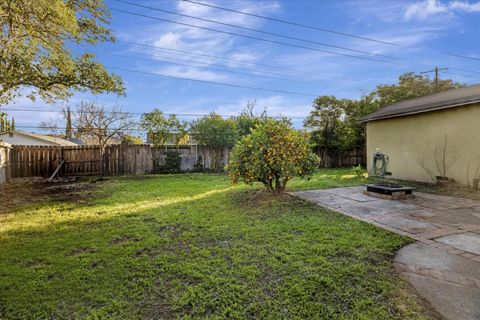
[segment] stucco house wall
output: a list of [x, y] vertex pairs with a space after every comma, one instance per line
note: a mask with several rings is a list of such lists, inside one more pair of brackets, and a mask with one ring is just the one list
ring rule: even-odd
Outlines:
[[387, 171], [392, 173], [391, 178], [424, 182], [433, 182], [431, 176], [421, 167], [420, 162], [424, 163], [432, 173], [439, 175], [436, 165], [435, 154], [438, 161], [443, 162], [441, 159], [445, 136], [447, 140], [446, 147], [446, 159], [445, 163], [451, 165], [447, 172], [447, 176], [454, 179], [459, 184], [466, 185], [474, 179], [475, 172], [480, 164], [480, 104], [464, 106], [387, 119], [369, 121], [366, 126], [367, 134], [367, 167], [369, 171], [372, 167], [373, 155], [378, 149], [389, 157]]

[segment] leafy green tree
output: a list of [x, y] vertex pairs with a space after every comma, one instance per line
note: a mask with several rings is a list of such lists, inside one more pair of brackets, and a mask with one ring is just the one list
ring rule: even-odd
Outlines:
[[344, 132], [346, 128], [343, 121], [345, 114], [345, 105], [352, 102], [350, 100], [342, 99], [338, 99], [333, 96], [322, 96], [315, 99], [312, 110], [304, 123], [305, 127], [313, 129], [312, 138], [316, 145], [318, 147], [322, 150], [342, 150], [345, 144], [344, 137], [345, 139]]
[[175, 143], [182, 137], [186, 134], [187, 130], [186, 128], [187, 124], [184, 122], [180, 122], [175, 115], [171, 115], [167, 118], [162, 111], [158, 109], [154, 109], [154, 110], [150, 112], [143, 115], [141, 121], [141, 126], [147, 133], [147, 135], [152, 143], [158, 145], [164, 145], [169, 139], [173, 139], [175, 133], [176, 134]]
[[0, 132], [2, 132], [6, 131], [5, 128], [6, 121], [7, 117], [7, 114], [5, 113], [0, 112]]
[[71, 50], [71, 44], [95, 45], [100, 42], [111, 41], [115, 40], [108, 26], [110, 19], [110, 13], [102, 0], [9, 0], [0, 2], [0, 22], [2, 29], [0, 37], [0, 104], [4, 104], [20, 94], [23, 88], [34, 88], [28, 96], [32, 99], [38, 96], [48, 102], [71, 95], [73, 90], [88, 91], [95, 93], [113, 92], [120, 94], [124, 93], [123, 83], [118, 76], [108, 73], [104, 66], [94, 60], [94, 55], [86, 51], [76, 56]]
[[256, 101], [249, 101], [246, 106], [242, 111], [240, 115], [236, 117], [234, 117], [238, 130], [240, 136], [244, 136], [250, 134], [251, 130], [261, 123], [262, 121], [266, 120], [267, 116], [265, 109], [259, 114], [255, 113]]
[[377, 86], [375, 90], [365, 95], [360, 100], [340, 99], [333, 96], [322, 96], [315, 99], [312, 110], [306, 119], [304, 125], [312, 130], [312, 140], [315, 144], [322, 154], [322, 157], [329, 153], [344, 152], [357, 148], [363, 148], [366, 142], [365, 131], [365, 125], [360, 122], [360, 119], [368, 114], [388, 105], [405, 100], [430, 94], [460, 87], [465, 85], [448, 80], [439, 80], [437, 84], [426, 76], [409, 72], [400, 76], [397, 84], [387, 85], [383, 84]]
[[450, 79], [446, 79], [444, 80], [440, 79], [437, 84], [426, 75], [418, 74], [412, 72], [408, 72], [400, 76], [397, 84], [386, 84], [378, 85], [375, 90], [368, 95], [372, 104], [374, 104], [374, 109], [378, 109], [385, 106], [408, 99], [419, 97], [443, 91], [465, 86], [464, 84], [458, 83]]
[[233, 119], [224, 119], [219, 114], [212, 113], [207, 116], [203, 117], [192, 123], [191, 127], [196, 141], [201, 145], [210, 147], [213, 151], [212, 169], [215, 171], [219, 171], [223, 169], [220, 164], [221, 164], [222, 156], [226, 149], [234, 146], [239, 137], [237, 125]]
[[135, 145], [140, 145], [144, 143], [142, 138], [138, 136], [126, 134], [122, 136], [122, 143], [126, 144]]
[[261, 182], [270, 192], [277, 193], [282, 193], [285, 189], [288, 182], [296, 176], [303, 179], [311, 176], [317, 166], [319, 160], [317, 156], [313, 153], [306, 137], [302, 132], [295, 130], [286, 121], [269, 119], [252, 130], [251, 134], [244, 137], [237, 143], [232, 152], [228, 167], [229, 175], [233, 184], [242, 181], [247, 184], [251, 184], [255, 182]]
[[13, 117], [11, 121], [9, 121], [6, 113], [0, 113], [0, 132], [3, 132], [16, 130], [15, 127], [15, 121]]

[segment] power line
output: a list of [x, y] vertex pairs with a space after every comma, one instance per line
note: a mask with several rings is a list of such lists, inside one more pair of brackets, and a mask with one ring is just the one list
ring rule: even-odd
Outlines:
[[426, 74], [434, 72], [433, 73], [435, 74], [434, 81], [436, 87], [438, 86], [439, 78], [439, 71], [445, 71], [449, 69], [447, 68], [440, 68], [437, 66], [432, 70], [431, 70], [420, 72], [420, 74]]
[[[337, 31], [330, 29], [308, 25], [292, 21], [264, 16], [247, 12], [232, 9], [211, 4], [207, 3], [200, 2], [192, 0], [182, 0], [182, 1], [202, 6], [213, 8], [220, 10], [237, 13], [244, 15], [263, 19], [277, 22], [296, 26], [325, 32], [359, 39], [393, 46], [400, 47], [404, 46], [397, 44], [391, 42], [374, 39], [368, 37], [358, 36], [353, 34], [342, 32]], [[453, 53], [440, 52], [444, 54], [464, 59], [468, 59], [476, 61], [480, 61], [480, 58], [476, 58]]]
[[458, 54], [452, 53], [444, 53], [447, 55], [456, 57], [470, 60], [479, 61], [480, 61], [480, 58], [471, 57]]
[[[32, 112], [51, 113], [64, 113], [64, 110], [52, 110], [32, 109], [25, 107], [15, 108], [17, 107], [5, 107], [0, 110], [7, 111]], [[207, 116], [210, 114], [200, 113], [163, 113], [164, 116], [190, 117], [202, 117]], [[271, 118], [275, 118], [279, 119], [284, 117], [292, 119], [305, 119], [307, 116], [290, 116], [287, 115], [283, 116], [268, 116]], [[122, 112], [115, 112], [121, 114], [136, 115], [143, 115], [149, 112], [128, 112], [120, 111]], [[241, 116], [238, 114], [216, 114], [222, 117], [229, 118]], [[71, 113], [99, 113], [101, 112], [71, 110]], [[101, 111], [104, 113], [112, 113], [112, 111]]]
[[176, 21], [160, 18], [142, 14], [115, 8], [110, 8], [110, 10], [122, 13], [146, 18], [184, 26], [226, 34], [244, 38], [266, 42], [280, 45], [285, 46], [308, 50], [324, 53], [343, 56], [351, 58], [369, 61], [380, 63], [393, 64], [398, 65], [398, 63], [382, 60], [360, 56], [358, 56], [326, 50], [304, 46], [268, 39], [242, 34], [215, 29]]
[[443, 71], [443, 73], [445, 73], [453, 75], [461, 76], [469, 78], [480, 79], [480, 76], [467, 75], [465, 74], [456, 73], [448, 71]]
[[111, 67], [111, 66], [107, 68], [128, 72], [142, 74], [158, 76], [179, 80], [186, 80], [190, 81], [210, 84], [224, 86], [240, 88], [261, 91], [279, 93], [295, 95], [314, 97], [318, 96], [317, 94], [283, 90], [271, 89], [264, 88], [252, 86], [240, 85], [214, 81], [197, 79], [182, 77], [173, 76], [165, 74], [149, 72], [142, 71], [122, 68], [116, 67]]
[[349, 48], [342, 46], [320, 42], [286, 35], [252, 28], [226, 23], [204, 18], [194, 16], [171, 11], [149, 6], [143, 5], [122, 0], [112, 0], [114, 1], [138, 7], [161, 12], [188, 18], [226, 26], [268, 35], [307, 43], [349, 51], [368, 55], [381, 57], [393, 59], [397, 59], [397, 58], [390, 56], [370, 52], [356, 49]]
[[465, 69], [454, 67], [450, 67], [450, 69], [452, 69], [464, 72], [468, 72], [478, 74], [480, 74], [480, 71], [476, 71]]
[[[153, 55], [153, 57], [157, 57], [161, 59], [141, 58], [134, 56], [116, 53], [109, 53], [109, 55], [113, 55], [137, 60], [141, 60], [157, 62], [170, 64], [175, 65], [191, 67], [200, 68], [204, 69], [229, 73], [233, 73], [250, 76], [254, 75], [260, 77], [276, 79], [289, 81], [304, 82], [308, 81], [283, 78], [275, 76], [270, 76], [262, 74], [254, 73], [248, 73], [216, 68], [197, 66], [190, 63], [178, 63], [169, 61], [169, 60], [178, 61], [189, 61], [187, 60], [173, 58], [169, 58], [165, 59], [159, 56]], [[213, 64], [202, 62], [195, 61], [192, 63], [202, 64], [210, 66]], [[256, 70], [242, 69], [243, 70], [247, 70], [251, 72]], [[314, 81], [316, 80], [311, 80]]]
[[[55, 131], [65, 130], [68, 128], [64, 127], [51, 127], [51, 128], [39, 126], [18, 125], [17, 125], [15, 125], [15, 128], [24, 129], [35, 129], [45, 131]], [[146, 132], [146, 130], [139, 128], [129, 128], [127, 129], [122, 129], [123, 131], [128, 132]], [[119, 128], [110, 128], [108, 129], [113, 131], [115, 130], [119, 130]]]
[[[276, 70], [283, 70], [307, 75], [316, 76], [304, 71], [291, 69], [283, 67], [251, 62], [234, 59], [215, 56], [187, 51], [178, 49], [174, 49], [158, 46], [144, 44], [136, 42], [129, 41], [123, 40], [118, 40], [121, 42], [131, 44], [137, 46], [148, 48], [165, 52], [180, 53], [190, 55], [221, 60], [231, 62], [244, 64], [246, 65], [259, 66]], [[451, 67], [451, 69], [455, 69], [459, 71], [469, 72], [476, 73], [480, 73], [480, 72], [470, 70]], [[275, 73], [270, 72], [270, 74], [277, 75], [284, 75], [281, 73]], [[206, 64], [205, 62], [201, 62], [195, 61], [198, 63]], [[247, 68], [242, 70], [248, 70]], [[240, 69], [239, 67], [235, 69]]]
[[232, 12], [244, 15], [263, 19], [282, 23], [310, 29], [340, 35], [353, 38], [374, 42], [388, 45], [400, 47], [400, 45], [391, 42], [383, 41], [366, 37], [356, 35], [348, 33], [337, 31], [330, 29], [314, 26], [303, 24], [297, 22], [281, 19], [269, 17], [251, 13], [246, 12], [232, 9], [218, 6], [206, 3], [199, 2], [190, 0], [184, 0], [182, 1], [194, 4], [213, 8], [225, 11]]
[[238, 63], [255, 66], [259, 66], [269, 68], [275, 70], [282, 70], [291, 72], [302, 73], [300, 74], [310, 75], [310, 73], [303, 71], [277, 66], [265, 64], [251, 62], [237, 59], [227, 58], [200, 53], [196, 53], [188, 51], [177, 49], [168, 48], [159, 46], [149, 45], [131, 41], [119, 40], [121, 42], [127, 43], [135, 45], [162, 51], [168, 51], [176, 53], [182, 53], [190, 55], [221, 60], [231, 62]]

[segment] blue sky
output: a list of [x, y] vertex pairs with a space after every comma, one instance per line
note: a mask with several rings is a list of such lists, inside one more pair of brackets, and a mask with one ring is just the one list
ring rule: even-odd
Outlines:
[[[356, 98], [371, 90], [378, 84], [395, 82], [399, 75], [408, 71], [420, 72], [430, 70], [435, 66], [451, 68], [440, 76], [471, 84], [480, 83], [480, 1], [413, 0], [409, 1], [282, 0], [262, 1], [232, 0], [202, 0], [198, 1], [264, 16], [292, 21], [395, 44], [391, 45], [284, 24], [176, 0], [130, 1], [152, 7], [225, 23], [241, 26], [370, 53], [366, 54], [253, 32], [133, 6], [113, 0], [106, 0], [108, 7], [188, 24], [313, 48], [309, 49], [293, 47], [205, 30], [112, 11], [112, 27], [117, 38], [115, 44], [101, 44], [93, 49], [101, 62], [124, 79], [128, 96], [76, 94], [69, 102], [72, 106], [82, 100], [91, 100], [108, 104], [121, 104], [125, 110], [137, 113], [147, 112], [156, 107], [167, 113], [188, 114], [203, 114], [213, 111], [222, 114], [238, 114], [248, 101], [256, 100], [259, 108], [266, 108], [268, 114], [300, 117], [294, 121], [297, 127], [301, 126], [301, 118], [309, 113], [314, 96], [270, 92], [224, 86], [123, 71], [116, 68], [252, 87], [317, 95], [334, 95], [341, 98]], [[17, 125], [36, 126], [43, 120], [60, 117], [59, 113], [9, 111], [9, 115], [15, 117]], [[7, 107], [47, 110], [57, 110], [61, 104], [47, 105], [43, 101], [31, 102], [24, 98], [19, 98]], [[323, 50], [359, 57], [363, 59], [316, 51]], [[447, 54], [457, 54], [474, 59], [460, 58]], [[380, 60], [388, 62], [369, 61], [362, 58]]]

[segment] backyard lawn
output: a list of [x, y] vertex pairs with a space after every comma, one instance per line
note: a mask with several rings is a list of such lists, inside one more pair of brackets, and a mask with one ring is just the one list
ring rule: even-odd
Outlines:
[[[425, 319], [425, 314], [416, 297], [394, 271], [392, 259], [396, 250], [409, 243], [407, 239], [290, 197], [273, 198], [257, 191], [257, 187], [231, 186], [225, 175], [187, 174], [113, 179], [97, 183], [93, 193], [72, 197], [67, 201], [42, 201], [0, 214], [0, 319], [199, 319]], [[364, 181], [350, 174], [349, 170], [321, 170], [309, 181], [292, 181], [291, 189], [322, 188], [357, 184]]]

